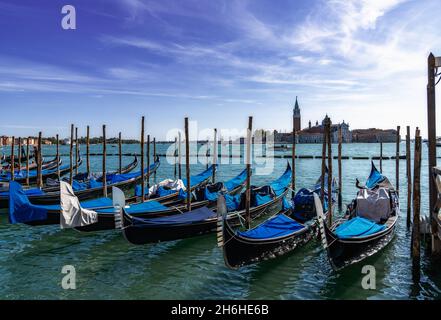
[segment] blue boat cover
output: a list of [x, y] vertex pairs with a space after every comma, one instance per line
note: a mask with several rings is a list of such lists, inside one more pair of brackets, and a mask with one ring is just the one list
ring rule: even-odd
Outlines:
[[237, 211], [240, 207], [241, 200], [242, 194], [235, 195], [231, 195], [228, 194], [224, 195], [226, 202], [227, 211], [230, 212], [232, 212]]
[[283, 214], [279, 214], [269, 219], [260, 225], [253, 229], [248, 230], [244, 232], [237, 232], [238, 235], [244, 237], [252, 239], [259, 239], [261, 240], [287, 236], [305, 228], [305, 226], [297, 222]]
[[23, 223], [47, 219], [47, 210], [39, 206], [34, 205], [30, 203], [22, 188], [22, 187], [19, 183], [12, 181], [9, 186], [9, 220], [11, 224]]
[[[39, 195], [44, 195], [45, 193], [45, 192], [38, 188], [31, 188], [33, 189], [29, 189], [23, 190], [24, 194], [28, 196]], [[0, 197], [9, 197], [9, 191], [5, 191], [7, 192], [0, 192]]]
[[[25, 179], [27, 176], [27, 170], [20, 170], [14, 174], [15, 179]], [[11, 172], [5, 172], [0, 175], [0, 181], [7, 181], [11, 180], [12, 177]], [[55, 169], [46, 169], [42, 170], [42, 175], [44, 176], [45, 175], [52, 174], [57, 172], [57, 168], [53, 168]], [[29, 177], [32, 178], [37, 177], [37, 170], [30, 170], [29, 173]], [[61, 165], [63, 166], [59, 166], [60, 170], [64, 170], [68, 169], [71, 165]]]
[[[112, 207], [113, 203], [112, 199], [108, 198], [99, 198], [97, 199], [89, 200], [80, 202], [82, 208], [87, 209], [92, 209], [101, 208]], [[55, 204], [53, 205], [38, 205], [38, 207], [43, 208], [50, 211], [57, 211], [61, 210], [61, 208], [60, 204]], [[113, 213], [113, 208], [112, 211]]]
[[290, 183], [291, 182], [292, 174], [291, 166], [289, 164], [287, 168], [287, 169], [281, 177], [275, 181], [270, 185], [274, 191], [277, 197], [283, 194]]
[[252, 196], [251, 207], [255, 207], [271, 202], [273, 199], [274, 198], [270, 195], [265, 195], [255, 194], [253, 198]]
[[[237, 176], [231, 179], [224, 183], [224, 186], [228, 193], [232, 191], [236, 188], [244, 184], [246, 180], [247, 176], [247, 170], [245, 169]], [[219, 193], [218, 191], [214, 192], [210, 192], [208, 188], [205, 188], [204, 193], [205, 200], [208, 200], [212, 202], [217, 201], [217, 200]]]
[[370, 175], [365, 184], [367, 188], [371, 189], [376, 187], [376, 185], [382, 182], [387, 178], [381, 174], [376, 168], [373, 162], [372, 161], [372, 166]]
[[386, 225], [382, 225], [361, 217], [356, 217], [352, 219], [345, 222], [337, 227], [334, 233], [336, 234], [338, 238], [342, 239], [346, 239], [359, 237], [363, 237], [374, 234], [383, 230], [386, 229]]
[[133, 226], [137, 227], [141, 227], [145, 226], [149, 227], [154, 226], [159, 226], [157, 227], [172, 225], [183, 225], [201, 222], [205, 220], [217, 217], [216, 213], [215, 213], [206, 207], [202, 207], [193, 211], [181, 214], [156, 218], [152, 218], [148, 219], [144, 218], [132, 217]]

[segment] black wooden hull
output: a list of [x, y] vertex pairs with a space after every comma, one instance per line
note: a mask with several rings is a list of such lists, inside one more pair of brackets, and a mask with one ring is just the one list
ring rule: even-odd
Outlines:
[[368, 237], [347, 239], [343, 240], [339, 239], [335, 235], [325, 224], [324, 226], [324, 230], [326, 238], [326, 248], [329, 260], [333, 269], [336, 271], [340, 270], [348, 266], [359, 262], [367, 258], [376, 254], [388, 245], [394, 237], [398, 217], [395, 216], [395, 220], [388, 228], [381, 232]]
[[[123, 213], [123, 234], [127, 241], [135, 245], [139, 245], [184, 239], [203, 235], [216, 232], [217, 228], [218, 216], [193, 223], [172, 225], [174, 224], [160, 225], [146, 225], [136, 226], [131, 223], [131, 218], [127, 214]], [[267, 214], [280, 211], [282, 207], [282, 200], [284, 195], [281, 196], [266, 204], [257, 207], [251, 208], [250, 213], [252, 218], [256, 218]], [[240, 220], [239, 216], [244, 216], [244, 211], [229, 214], [228, 220], [233, 225], [240, 225]]]
[[223, 221], [218, 231], [218, 243], [223, 249], [223, 253], [225, 264], [231, 269], [238, 269], [244, 266], [279, 257], [285, 255], [290, 252], [307, 244], [314, 236], [317, 232], [317, 228], [315, 224], [308, 224], [304, 229], [289, 235], [277, 238], [269, 239], [252, 239], [237, 235], [230, 225], [228, 221]]

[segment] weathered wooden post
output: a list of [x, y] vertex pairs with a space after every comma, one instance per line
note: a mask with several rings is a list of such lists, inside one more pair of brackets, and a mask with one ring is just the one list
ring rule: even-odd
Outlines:
[[[323, 128], [323, 134], [322, 153], [322, 157], [321, 176], [321, 192], [320, 196], [323, 208], [324, 208], [325, 202], [325, 186], [326, 166], [326, 155], [327, 135], [326, 124]], [[327, 116], [326, 115], [325, 122], [325, 124], [327, 120]]]
[[20, 136], [18, 139], [18, 170], [19, 174], [21, 172], [22, 162], [21, 160], [22, 156], [22, 149], [21, 151], [22, 145], [22, 140]]
[[179, 132], [178, 135], [179, 140], [178, 149], [178, 174], [180, 181], [182, 178], [182, 150], [181, 146], [182, 142], [181, 141], [182, 137], [181, 136], [181, 132]]
[[341, 123], [338, 128], [338, 190], [339, 188], [338, 197], [338, 207], [341, 212], [342, 208], [342, 139], [342, 130]]
[[189, 128], [188, 117], [186, 117], [185, 120], [185, 131], [186, 151], [186, 174], [187, 184], [186, 188], [187, 198], [187, 210], [191, 212], [191, 183], [190, 178], [191, 180], [190, 173], [190, 143]]
[[122, 134], [120, 131], [119, 133], [118, 145], [119, 153], [119, 172], [121, 175], [122, 171]]
[[412, 239], [412, 254], [413, 264], [414, 268], [419, 268], [420, 258], [420, 185], [421, 163], [421, 139], [419, 130], [417, 128], [415, 138], [414, 165], [413, 193], [413, 216]]
[[10, 155], [11, 162], [10, 166], [11, 172], [11, 180], [14, 181], [15, 181], [15, 136], [12, 137], [11, 150], [11, 157]]
[[30, 157], [29, 153], [30, 151], [30, 147], [29, 145], [30, 139], [28, 136], [27, 140], [26, 155], [26, 185], [29, 186], [30, 184], [29, 173], [30, 175], [30, 163], [29, 165]]
[[147, 188], [149, 191], [150, 187], [150, 147], [151, 143], [150, 139], [150, 135], [147, 135]]
[[[156, 143], [156, 137], [154, 137], [153, 140], [153, 163], [157, 162], [156, 161], [157, 156]], [[154, 176], [153, 180], [155, 184], [156, 182], [156, 170], [155, 170], [153, 176], [154, 174]]]
[[38, 174], [37, 185], [40, 189], [41, 188], [43, 187], [42, 168], [42, 132], [39, 132], [38, 143], [38, 155], [37, 170]]
[[78, 157], [79, 153], [78, 140], [78, 127], [76, 127], [75, 130], [75, 175], [79, 174], [78, 173]]
[[218, 158], [217, 152], [218, 152], [217, 134], [217, 130], [215, 127], [214, 131], [214, 135], [213, 146], [214, 144], [213, 151], [213, 166], [212, 183], [214, 184], [216, 181], [216, 166]]
[[56, 153], [57, 169], [57, 175], [59, 182], [61, 178], [60, 173], [60, 160], [59, 143], [59, 136], [60, 135], [56, 134]]
[[410, 126], [407, 126], [406, 129], [406, 165], [407, 187], [407, 216], [406, 223], [407, 229], [409, 229], [411, 224], [411, 216], [412, 194], [412, 184], [411, 163], [411, 153], [410, 132]]
[[141, 177], [141, 192], [142, 202], [146, 201], [145, 200], [145, 149], [144, 151], [145, 143], [145, 118], [143, 115], [142, 119], [141, 128]]
[[246, 146], [247, 146], [246, 155], [246, 167], [247, 171], [246, 188], [246, 217], [248, 229], [252, 228], [251, 227], [250, 205], [251, 197], [251, 164], [252, 160], [251, 153], [252, 131], [252, 127], [253, 117], [249, 117]]
[[436, 69], [441, 66], [441, 60], [438, 56], [437, 60], [431, 52], [428, 57], [428, 73], [427, 96], [427, 106], [428, 128], [428, 158], [429, 180], [429, 195], [430, 203], [429, 207], [431, 220], [432, 238], [432, 251], [433, 253], [441, 251], [441, 241], [435, 236], [438, 232], [438, 227], [435, 215], [435, 206], [438, 198], [436, 186], [433, 177], [432, 169], [437, 166], [436, 151], [436, 113], [435, 90], [435, 85]]
[[397, 126], [396, 146], [396, 189], [399, 193], [399, 170], [400, 152], [400, 139], [401, 141], [400, 134], [400, 126]]
[[292, 153], [291, 155], [292, 169], [293, 174], [292, 172], [291, 190], [292, 188], [291, 194], [291, 198], [294, 199], [295, 195], [296, 181], [295, 183], [296, 175], [296, 165], [295, 161], [296, 153], [296, 138], [295, 123], [295, 119], [296, 119], [294, 111], [293, 112], [293, 120], [292, 139]]
[[383, 144], [381, 136], [380, 138], [380, 172], [381, 174], [383, 172], [382, 167], [383, 169], [382, 163], [383, 165]]
[[70, 185], [74, 184], [73, 183], [73, 153], [74, 135], [74, 126], [72, 123], [71, 127], [71, 131], [70, 148], [70, 177], [69, 182], [70, 180]]
[[326, 127], [327, 132], [328, 148], [328, 180], [327, 187], [328, 191], [327, 195], [328, 205], [328, 225], [331, 226], [332, 224], [333, 217], [332, 216], [333, 211], [332, 208], [333, 203], [332, 202], [332, 180], [333, 172], [332, 159], [333, 161], [332, 154], [332, 147], [331, 126], [331, 120], [328, 116]]
[[177, 175], [177, 158], [178, 154], [177, 147], [177, 137], [175, 137], [174, 143], [175, 147], [174, 154], [174, 178], [176, 181]]
[[104, 197], [107, 197], [107, 179], [106, 162], [107, 150], [106, 131], [106, 125], [103, 125], [103, 167], [102, 171], [103, 193]]
[[86, 145], [86, 168], [87, 174], [89, 177], [91, 172], [90, 167], [90, 128], [91, 127], [87, 126], [87, 130]]

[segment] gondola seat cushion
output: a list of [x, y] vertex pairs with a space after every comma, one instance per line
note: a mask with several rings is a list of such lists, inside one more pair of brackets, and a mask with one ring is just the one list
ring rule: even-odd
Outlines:
[[378, 224], [372, 221], [365, 218], [360, 217], [356, 217], [352, 219], [345, 222], [338, 226], [334, 232], [339, 239], [347, 239], [361, 237], [365, 237], [377, 233], [386, 229], [385, 225]]
[[238, 232], [238, 236], [239, 235], [246, 238], [263, 240], [266, 239], [271, 239], [286, 236], [294, 233], [306, 227], [283, 214], [279, 214], [269, 219], [260, 225], [253, 229], [243, 232]]
[[383, 188], [379, 188], [374, 190], [363, 189], [359, 191], [356, 201], [356, 215], [359, 217], [365, 218], [374, 222], [379, 223], [387, 221], [392, 211], [391, 206], [391, 202], [389, 193], [387, 189]]

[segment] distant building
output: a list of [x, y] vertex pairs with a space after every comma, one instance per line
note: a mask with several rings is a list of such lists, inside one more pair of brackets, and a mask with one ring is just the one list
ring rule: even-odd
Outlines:
[[352, 131], [353, 141], [354, 142], [374, 143], [383, 142], [387, 143], [388, 142], [396, 142], [396, 137], [397, 131], [393, 129], [387, 129], [385, 130], [381, 129], [372, 128], [368, 129], [356, 129]]
[[[324, 129], [324, 119], [321, 125], [319, 125], [317, 120], [315, 126], [311, 126], [311, 122], [310, 120], [308, 128], [301, 130], [298, 134], [298, 143], [323, 143]], [[349, 125], [343, 121], [341, 124], [337, 124], [331, 125], [331, 137], [332, 143], [338, 143], [338, 130], [341, 125], [342, 131], [342, 143], [348, 143], [352, 142], [352, 134], [349, 129]]]

